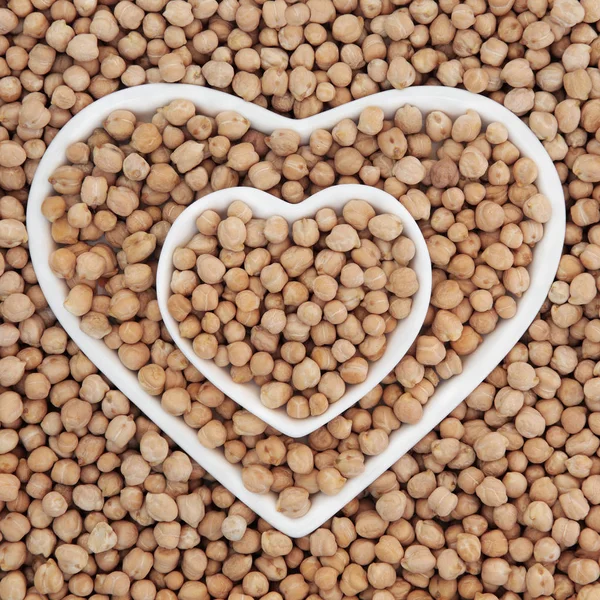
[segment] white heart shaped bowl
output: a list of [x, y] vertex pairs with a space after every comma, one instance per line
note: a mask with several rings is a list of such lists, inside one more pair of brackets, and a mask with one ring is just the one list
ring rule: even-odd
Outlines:
[[[501, 105], [487, 98], [458, 89], [428, 86], [386, 91], [354, 101], [303, 120], [290, 119], [217, 90], [181, 84], [151, 84], [118, 91], [95, 102], [72, 118], [58, 133], [40, 161], [30, 191], [27, 212], [27, 224], [32, 262], [43, 292], [58, 321], [79, 347], [116, 386], [185, 451], [243, 502], [274, 527], [293, 537], [303, 536], [313, 531], [359, 494], [430, 431], [474, 389], [505, 356], [519, 340], [536, 316], [554, 279], [562, 251], [565, 229], [565, 202], [561, 183], [552, 161], [537, 138], [521, 120]], [[242, 484], [240, 467], [229, 463], [220, 450], [208, 450], [199, 444], [195, 432], [180, 419], [163, 411], [159, 399], [140, 390], [136, 375], [122, 365], [116, 353], [80, 331], [78, 319], [62, 306], [68, 290], [66, 283], [54, 275], [48, 267], [48, 258], [57, 245], [52, 241], [50, 225], [41, 213], [42, 200], [53, 192], [48, 179], [56, 168], [64, 163], [67, 145], [86, 138], [113, 110], [128, 108], [143, 117], [149, 117], [154, 110], [178, 98], [190, 99], [204, 114], [213, 115], [226, 110], [235, 110], [248, 118], [253, 128], [268, 134], [279, 127], [298, 131], [304, 144], [313, 130], [321, 128], [329, 129], [344, 118], [357, 119], [363, 109], [370, 106], [381, 106], [389, 119], [401, 105], [411, 104], [426, 112], [441, 110], [454, 118], [470, 109], [477, 111], [485, 124], [499, 120], [507, 127], [510, 139], [520, 150], [522, 155], [532, 158], [539, 168], [538, 189], [551, 200], [553, 215], [544, 228], [544, 236], [534, 249], [534, 261], [529, 267], [530, 287], [519, 300], [517, 313], [512, 319], [499, 322], [497, 328], [486, 336], [478, 350], [464, 360], [462, 373], [439, 385], [425, 407], [423, 418], [416, 425], [404, 425], [392, 435], [386, 452], [368, 459], [364, 473], [348, 482], [337, 496], [314, 495], [310, 510], [300, 519], [292, 519], [276, 511], [276, 494], [256, 495], [246, 490]]]
[[[377, 188], [355, 184], [332, 186], [297, 204], [290, 204], [263, 191], [246, 187], [237, 187], [216, 191], [200, 198], [183, 211], [172, 225], [162, 247], [157, 272], [157, 296], [163, 321], [175, 343], [194, 366], [211, 382], [227, 396], [282, 433], [294, 438], [299, 438], [307, 435], [353, 405], [378, 384], [395, 366], [410, 348], [421, 328], [428, 309], [431, 291], [431, 264], [426, 243], [416, 222], [405, 207], [391, 195]], [[298, 219], [312, 216], [321, 208], [330, 207], [340, 214], [344, 205], [353, 198], [368, 201], [378, 214], [391, 213], [399, 217], [404, 225], [402, 235], [414, 241], [416, 253], [409, 266], [417, 273], [420, 288], [412, 298], [412, 308], [410, 314], [398, 323], [394, 331], [387, 335], [387, 348], [380, 360], [370, 363], [367, 379], [361, 384], [348, 386], [346, 393], [320, 416], [296, 419], [289, 416], [284, 407], [274, 410], [263, 405], [260, 399], [260, 387], [254, 383], [239, 384], [233, 381], [227, 368], [221, 368], [212, 361], [199, 358], [192, 349], [192, 340], [181, 337], [178, 322], [168, 313], [167, 302], [171, 294], [170, 283], [174, 269], [172, 261], [174, 251], [188, 242], [198, 232], [194, 222], [203, 211], [211, 209], [222, 215], [234, 200], [243, 200], [252, 210], [254, 218], [267, 218], [275, 214], [285, 218], [290, 225]]]

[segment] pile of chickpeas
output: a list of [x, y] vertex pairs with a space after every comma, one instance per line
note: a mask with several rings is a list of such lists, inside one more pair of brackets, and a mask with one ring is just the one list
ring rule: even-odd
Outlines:
[[[409, 316], [414, 295], [419, 287], [417, 275], [408, 265], [416, 253], [414, 242], [403, 234], [402, 220], [394, 214], [378, 214], [365, 200], [349, 200], [339, 215], [331, 208], [320, 209], [312, 218], [299, 219], [291, 224], [278, 214], [262, 219], [254, 217], [251, 208], [241, 200], [230, 203], [223, 217], [213, 210], [206, 210], [196, 220], [196, 236], [173, 252], [168, 310], [177, 322], [182, 339], [191, 339], [194, 353], [201, 359], [211, 359], [220, 367], [228, 367], [235, 383], [255, 382], [259, 386], [261, 403], [271, 409], [283, 407], [292, 418], [321, 415], [345, 394], [347, 385], [363, 383], [367, 379], [370, 362], [379, 360], [386, 351], [386, 335], [394, 331], [398, 320]], [[381, 245], [391, 249], [393, 260], [382, 262], [377, 258]]]
[[[41, 292], [29, 259], [24, 208], [37, 163], [60, 128], [87, 104], [117, 88], [159, 78], [150, 41], [139, 54], [129, 52], [148, 28], [124, 29], [125, 15], [142, 7], [149, 21], [165, 19], [165, 29], [154, 41], [159, 46], [179, 27], [168, 20], [180, 2], [112, 2], [9, 0], [0, 7], [0, 509], [0, 600], [127, 596], [135, 600], [188, 600], [196, 597], [239, 600], [324, 600], [359, 597], [376, 600], [529, 600], [597, 600], [600, 538], [600, 367], [600, 303], [594, 289], [600, 262], [600, 74], [599, 4], [594, 0], [439, 0], [416, 0], [404, 5], [377, 0], [336, 0], [326, 30], [342, 15], [362, 18], [363, 34], [380, 36], [386, 49], [379, 57], [351, 63], [363, 40], [348, 44], [331, 39], [352, 72], [351, 83], [335, 82], [336, 103], [351, 99], [370, 71], [387, 69], [398, 82], [406, 71], [406, 83], [463, 87], [490, 97], [524, 119], [552, 157], [563, 185], [568, 218], [563, 257], [548, 299], [522, 339], [476, 391], [406, 455], [333, 518], [309, 536], [293, 540], [269, 527], [181, 452], [101, 377], [56, 321]], [[226, 19], [255, 9], [255, 4], [219, 2], [216, 15], [199, 21], [209, 37], [218, 32], [214, 60], [231, 61], [234, 76], [243, 71], [233, 59], [237, 22]], [[386, 17], [398, 12], [388, 25], [408, 14], [416, 28], [404, 40], [380, 31]], [[313, 100], [298, 101], [285, 95], [270, 106], [302, 116], [322, 108]], [[275, 45], [263, 44], [274, 37], [269, 30], [254, 48], [260, 54], [290, 56], [290, 72], [301, 58], [279, 44], [279, 29]], [[179, 355], [173, 349], [161, 363], [170, 381]], [[78, 53], [97, 36], [98, 57]], [[185, 73], [202, 72], [202, 62], [195, 53]], [[55, 41], [64, 33], [80, 38], [70, 48]], [[196, 0], [190, 3], [196, 15], [215, 2]], [[310, 67], [321, 84], [323, 66]], [[258, 10], [273, 10], [272, 2], [258, 3]], [[295, 183], [282, 188], [282, 195], [299, 188]], [[225, 399], [218, 410], [225, 415], [230, 405]], [[360, 411], [375, 415], [363, 400]], [[197, 375], [186, 366], [186, 381]], [[379, 391], [395, 386], [388, 379]]]
[[[380, 1], [358, 0], [307, 0], [303, 3], [280, 0], [241, 3], [236, 0], [143, 0], [108, 3], [100, 10], [82, 0], [59, 0], [37, 6], [26, 0], [11, 0], [0, 14], [0, 33], [6, 40], [0, 51], [5, 55], [0, 98], [7, 103], [18, 101], [22, 93], [44, 90], [58, 111], [56, 124], [95, 100], [118, 89], [147, 83], [176, 82], [210, 87], [232, 93], [247, 101], [301, 118], [376, 92], [426, 83], [434, 77], [444, 85], [504, 96], [503, 85], [531, 90], [538, 74], [539, 86], [550, 93], [556, 91], [555, 78], [565, 76], [565, 88], [575, 100], [593, 98], [592, 89], [598, 85], [598, 76], [585, 70], [593, 61], [584, 48], [573, 46], [561, 72], [549, 67], [548, 48], [559, 43], [559, 54], [567, 48], [560, 44], [566, 30], [581, 23], [589, 25], [600, 19], [600, 12], [594, 0], [557, 0], [549, 8], [546, 0], [523, 2], [506, 4], [500, 0], [472, 0], [464, 5], [455, 0]], [[592, 45], [594, 34], [580, 27], [575, 44]], [[526, 107], [531, 98], [517, 93], [509, 100], [512, 106]], [[543, 119], [538, 128], [545, 130], [551, 125]]]
[[[51, 223], [51, 234], [58, 247], [49, 257], [50, 269], [70, 287], [64, 306], [80, 318], [81, 330], [115, 350], [125, 367], [136, 371], [141, 389], [160, 398], [163, 408], [197, 430], [200, 443], [209, 449], [222, 448], [228, 461], [241, 465], [245, 488], [259, 494], [274, 492], [279, 496], [278, 510], [291, 516], [301, 516], [311, 507], [310, 495], [320, 492], [334, 496], [350, 478], [364, 472], [366, 458], [385, 452], [392, 434], [404, 424], [417, 423], [438, 384], [462, 371], [462, 358], [471, 355], [499, 321], [516, 315], [518, 297], [529, 288], [528, 266], [551, 213], [550, 201], [536, 189], [538, 173], [535, 161], [521, 156], [502, 123], [483, 124], [477, 112], [469, 111], [453, 120], [440, 110], [424, 115], [415, 107], [405, 103], [389, 120], [377, 106], [364, 109], [356, 122], [346, 118], [329, 131], [316, 129], [305, 146], [296, 132], [283, 129], [266, 135], [251, 129], [247, 118], [228, 110], [213, 117], [198, 114], [192, 101], [176, 100], [157, 110], [150, 122], [138, 121], [133, 111], [114, 110], [85, 142], [78, 142], [67, 148], [67, 162], [49, 177], [55, 193], [43, 201], [42, 212]], [[240, 184], [254, 186], [290, 201], [287, 186], [291, 183], [295, 203], [329, 185], [360, 182], [380, 187], [395, 196], [421, 225], [434, 269], [431, 302], [422, 330], [411, 350], [382, 382], [352, 407], [302, 440], [290, 441], [210, 385], [173, 342], [161, 320], [155, 289], [156, 262], [171, 224], [189, 203], [213, 191]], [[237, 202], [221, 236], [214, 236], [215, 216], [209, 213], [194, 241], [194, 254], [216, 252], [219, 244], [228, 266], [236, 265], [227, 237], [246, 235], [248, 229], [234, 226], [249, 208]], [[293, 368], [288, 364], [265, 386], [262, 399], [273, 408], [294, 397]], [[412, 254], [384, 239], [367, 251], [373, 266], [403, 266]], [[183, 334], [197, 340], [196, 352], [203, 356], [220, 345], [197, 329], [202, 319], [188, 315]], [[311, 386], [286, 407], [292, 416], [311, 415]], [[181, 289], [192, 295], [200, 272], [181, 274]], [[408, 315], [409, 305], [401, 298], [397, 307], [385, 309], [386, 320]], [[216, 263], [201, 272], [209, 277], [226, 266], [221, 259], [211, 255], [199, 259]], [[551, 376], [522, 375], [539, 387], [555, 384]], [[230, 310], [221, 311], [206, 318], [224, 325]], [[218, 301], [218, 288], [201, 287], [199, 301], [211, 294]], [[340, 298], [348, 311], [356, 293], [351, 289]], [[416, 279], [411, 270], [407, 282], [400, 271], [400, 286], [414, 287]], [[243, 364], [238, 380], [251, 378], [251, 365]], [[581, 290], [584, 303], [595, 290], [584, 284]], [[258, 296], [266, 296], [269, 288], [261, 282]], [[330, 401], [341, 393], [329, 386]], [[326, 253], [339, 266], [342, 257]], [[325, 406], [318, 395], [312, 406]], [[251, 247], [241, 251], [246, 261]], [[298, 252], [314, 255], [300, 246]]]

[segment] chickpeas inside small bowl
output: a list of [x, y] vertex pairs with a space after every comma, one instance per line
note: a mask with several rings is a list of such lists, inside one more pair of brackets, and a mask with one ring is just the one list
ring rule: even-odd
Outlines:
[[382, 190], [353, 184], [324, 189], [299, 205], [288, 204], [261, 190], [234, 188], [212, 193], [185, 210], [173, 225], [163, 245], [157, 273], [158, 300], [164, 322], [175, 343], [198, 370], [229, 397], [284, 434], [299, 437], [310, 433], [354, 404], [389, 373], [412, 344], [424, 321], [431, 290], [431, 267], [425, 242], [414, 219], [401, 204]]

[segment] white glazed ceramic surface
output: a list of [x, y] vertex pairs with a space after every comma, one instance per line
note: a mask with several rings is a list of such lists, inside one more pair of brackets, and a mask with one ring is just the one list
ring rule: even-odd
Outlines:
[[[318, 527], [360, 493], [431, 430], [471, 392], [505, 356], [523, 334], [536, 315], [553, 280], [561, 254], [565, 229], [565, 206], [561, 183], [551, 160], [536, 137], [520, 119], [502, 106], [488, 98], [452, 88], [436, 87], [412, 87], [401, 91], [391, 90], [363, 98], [303, 120], [290, 119], [216, 90], [187, 85], [153, 84], [123, 90], [98, 100], [71, 119], [59, 132], [39, 164], [30, 192], [27, 217], [31, 258], [41, 287], [57, 319], [80, 348], [114, 384], [202, 466], [255, 512], [279, 530], [293, 537], [306, 535]], [[121, 364], [116, 353], [107, 348], [102, 341], [92, 339], [79, 330], [79, 319], [66, 311], [62, 304], [68, 290], [65, 282], [54, 276], [48, 267], [48, 257], [55, 247], [48, 223], [41, 213], [41, 202], [53, 192], [48, 180], [54, 169], [65, 163], [65, 149], [71, 143], [85, 139], [113, 110], [128, 108], [143, 117], [176, 98], [190, 99], [204, 114], [213, 115], [225, 110], [235, 110], [247, 117], [254, 128], [267, 134], [280, 127], [297, 131], [305, 144], [313, 130], [321, 128], [329, 129], [344, 118], [356, 119], [365, 107], [380, 106], [389, 119], [400, 106], [408, 103], [417, 106], [425, 113], [440, 109], [454, 118], [470, 109], [477, 110], [485, 123], [500, 121], [508, 128], [510, 140], [519, 147], [522, 154], [535, 160], [539, 171], [538, 189], [551, 200], [553, 211], [552, 219], [546, 224], [543, 239], [536, 245], [533, 262], [529, 267], [531, 286], [519, 301], [517, 314], [512, 320], [500, 321], [495, 331], [488, 335], [475, 353], [465, 359], [462, 373], [441, 384], [427, 404], [421, 421], [414, 425], [404, 425], [391, 436], [389, 448], [383, 454], [368, 458], [366, 472], [347, 483], [338, 495], [331, 497], [320, 494], [313, 496], [311, 510], [301, 519], [290, 519], [277, 512], [275, 494], [260, 496], [246, 491], [241, 481], [240, 467], [227, 462], [220, 450], [207, 450], [197, 442], [196, 433], [179, 418], [167, 414], [161, 407], [159, 399], [144, 393], [139, 387], [136, 375]]]
[[[417, 224], [408, 211], [392, 196], [377, 188], [355, 184], [329, 187], [298, 204], [290, 204], [262, 191], [246, 187], [236, 187], [213, 192], [190, 205], [176, 220], [172, 226], [162, 247], [157, 273], [157, 296], [163, 320], [174, 341], [193, 365], [227, 396], [284, 434], [294, 438], [299, 438], [307, 435], [353, 405], [372, 389], [390, 372], [409, 349], [421, 328], [428, 309], [431, 291], [431, 265], [426, 243]], [[415, 243], [416, 255], [409, 265], [416, 271], [420, 288], [414, 296], [410, 315], [399, 322], [395, 330], [387, 336], [387, 348], [383, 357], [370, 365], [367, 379], [361, 384], [348, 386], [345, 394], [322, 415], [299, 420], [288, 416], [284, 406], [276, 410], [265, 407], [260, 400], [260, 387], [253, 383], [239, 384], [233, 381], [227, 368], [218, 367], [212, 360], [201, 359], [194, 353], [191, 340], [182, 338], [179, 332], [179, 325], [169, 313], [167, 307], [173, 270], [172, 259], [174, 251], [188, 242], [197, 231], [195, 221], [202, 212], [211, 209], [222, 215], [234, 200], [242, 200], [251, 207], [254, 217], [265, 218], [276, 214], [285, 218], [290, 224], [299, 219], [312, 216], [321, 208], [330, 207], [340, 215], [344, 204], [352, 199], [368, 200], [378, 214], [389, 213], [397, 215], [403, 222], [403, 234]]]

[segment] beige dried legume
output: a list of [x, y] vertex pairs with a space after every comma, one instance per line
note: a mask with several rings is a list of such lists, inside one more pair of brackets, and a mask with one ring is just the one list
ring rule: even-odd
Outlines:
[[[253, 380], [261, 387], [260, 400], [271, 409], [285, 406], [289, 415], [298, 419], [313, 413], [310, 399], [317, 394], [329, 403], [337, 401], [345, 391], [345, 386], [364, 382], [368, 375], [368, 362], [380, 358], [387, 348], [385, 335], [395, 328], [396, 320], [388, 314], [391, 292], [382, 289], [388, 287], [388, 274], [378, 267], [363, 270], [351, 258], [352, 250], [368, 242], [372, 244], [413, 243], [401, 236], [403, 223], [393, 215], [378, 215], [366, 201], [352, 199], [342, 210], [368, 234], [359, 239], [357, 230], [346, 223], [320, 229], [318, 221], [307, 217], [289, 225], [281, 217], [273, 216], [266, 220], [254, 218], [249, 207], [239, 201], [233, 202], [222, 216], [210, 210], [198, 216], [197, 223], [201, 231], [210, 231], [204, 225], [212, 220], [219, 225], [209, 228], [217, 238], [200, 232], [187, 244], [174, 252], [174, 265], [186, 268], [173, 272], [168, 306], [184, 337], [189, 337], [185, 324], [192, 319], [199, 320], [199, 327], [192, 332], [192, 345], [198, 357], [217, 360], [220, 367], [230, 365], [232, 378], [245, 382]], [[332, 272], [328, 266], [329, 259], [345, 262], [344, 269], [357, 268], [366, 286], [353, 287], [361, 303], [344, 301], [339, 268]], [[216, 311], [225, 303], [235, 305], [235, 318], [208, 320], [207, 311]], [[370, 317], [381, 316], [381, 327], [367, 334], [362, 325]], [[269, 253], [269, 239], [289, 247], [278, 257]], [[271, 137], [270, 146], [285, 148], [285, 131]], [[227, 252], [237, 253], [246, 252], [244, 261], [223, 262]], [[292, 372], [290, 377], [280, 378], [275, 364]], [[323, 361], [323, 353], [329, 354], [338, 364], [333, 367]], [[187, 251], [193, 252], [188, 264], [182, 265], [180, 257]], [[339, 303], [345, 314], [340, 320], [333, 303]], [[393, 279], [394, 262], [387, 262], [389, 277]], [[418, 290], [418, 283], [408, 293], [402, 292], [403, 299]], [[323, 402], [314, 403], [320, 415], [323, 410]], [[202, 236], [202, 249], [197, 244], [197, 235]], [[416, 277], [408, 266], [401, 269]], [[191, 285], [182, 287], [180, 281], [189, 281]], [[217, 252], [220, 258], [204, 251]], [[335, 383], [327, 380], [335, 375]], [[294, 142], [290, 150], [298, 149]]]
[[[25, 245], [4, 249], [1, 260], [3, 294], [25, 291], [35, 300], [35, 314], [24, 321], [0, 325], [3, 355], [26, 363], [26, 376], [44, 372], [51, 382], [50, 401], [28, 399], [21, 385], [2, 392], [0, 411], [1, 433], [18, 431], [18, 446], [2, 454], [2, 477], [15, 473], [21, 488], [18, 499], [3, 507], [0, 598], [20, 598], [56, 589], [59, 596], [129, 595], [135, 600], [202, 597], [266, 597], [270, 600], [360, 594], [380, 600], [459, 597], [487, 600], [545, 597], [594, 600], [598, 594], [597, 571], [598, 530], [598, 476], [581, 470], [582, 460], [597, 472], [594, 438], [599, 434], [596, 356], [598, 340], [596, 300], [569, 308], [570, 285], [583, 271], [594, 272], [598, 239], [598, 186], [573, 174], [577, 158], [597, 154], [598, 106], [598, 3], [593, 0], [463, 3], [413, 2], [404, 6], [310, 0], [304, 4], [194, 2], [192, 11], [181, 3], [31, 3], [12, 0], [0, 8], [0, 141], [12, 140], [28, 157], [15, 167], [0, 163], [0, 218], [23, 221], [29, 182], [46, 147], [64, 123], [95, 99], [123, 86], [179, 77], [185, 64], [184, 83], [207, 85], [200, 66], [211, 58], [232, 74], [232, 93], [257, 94], [253, 102], [301, 118], [385, 88], [428, 83], [455, 86], [487, 95], [527, 120], [534, 110], [533, 122], [562, 179], [568, 211], [566, 245], [556, 284], [523, 341], [477, 391], [428, 437], [322, 528], [332, 532], [338, 546], [333, 556], [311, 557], [309, 540], [282, 540], [272, 559], [267, 533], [277, 534], [195, 466], [187, 486], [168, 482], [181, 510], [171, 532], [144, 519], [144, 495], [166, 484], [160, 465], [148, 476], [144, 467], [136, 474], [147, 483], [119, 488], [122, 474], [116, 458], [138, 452], [137, 436], [124, 448], [103, 449], [106, 421], [133, 410], [117, 391], [102, 392], [92, 366], [71, 342], [55, 347], [47, 330], [58, 330], [40, 296]], [[417, 498], [402, 520], [390, 522], [384, 535], [374, 509], [378, 497], [399, 486], [430, 465], [439, 481], [460, 497], [452, 516], [439, 519]], [[541, 463], [533, 446], [521, 446], [513, 428], [516, 414], [527, 406], [543, 414], [539, 437], [547, 437], [554, 453]], [[428, 545], [435, 559], [432, 570], [416, 575], [400, 567], [391, 587], [377, 589], [386, 580], [372, 562], [398, 564], [413, 545]], [[471, 448], [482, 424], [511, 438], [505, 461], [476, 463]], [[111, 523], [124, 549], [91, 557], [88, 570], [85, 542], [97, 519]], [[68, 498], [79, 481], [97, 482], [108, 492], [102, 513], [80, 514]], [[516, 359], [541, 369], [541, 387], [507, 396], [506, 365]], [[592, 508], [583, 522], [560, 516], [554, 488], [581, 487]], [[556, 513], [551, 532], [541, 534], [521, 522], [528, 496], [544, 499]], [[310, 166], [312, 185], [329, 185], [332, 141], [325, 131], [310, 138], [318, 166]], [[77, 396], [79, 387], [94, 413], [88, 424], [72, 432], [63, 429], [59, 406]], [[486, 473], [503, 479], [509, 500], [499, 508], [481, 508], [473, 491]], [[22, 457], [39, 445], [56, 448], [61, 456], [51, 471], [30, 476]], [[289, 91], [289, 73], [300, 64], [315, 74], [315, 95], [298, 102]], [[74, 37], [89, 33], [97, 37], [98, 60], [75, 63], [65, 50]], [[49, 482], [64, 493], [71, 510], [59, 517], [48, 517], [40, 506]], [[460, 440], [461, 453], [445, 466], [431, 461], [431, 438]], [[241, 542], [224, 541], [220, 528], [226, 514], [243, 514], [249, 529]], [[490, 288], [498, 314], [509, 318], [517, 308], [512, 296], [498, 294], [495, 282]], [[393, 121], [408, 137], [420, 131], [420, 121], [406, 108]], [[195, 192], [205, 187], [213, 174], [200, 166], [185, 175], [185, 182]], [[423, 219], [438, 209], [410, 190], [404, 201]], [[43, 212], [54, 222], [67, 215], [61, 196], [44, 202]], [[337, 22], [342, 35], [362, 27], [360, 38], [349, 44], [333, 38], [332, 26], [343, 14], [357, 17]], [[289, 201], [301, 201], [306, 183], [301, 179], [280, 186]], [[378, 157], [376, 166], [366, 163], [357, 174], [371, 186], [376, 168], [385, 174], [388, 162]], [[442, 207], [474, 207], [455, 190], [441, 197]], [[521, 58], [524, 78], [501, 79], [503, 66]], [[213, 136], [211, 121], [202, 119], [193, 131], [199, 142]], [[475, 235], [457, 239], [451, 226], [447, 238], [472, 254]], [[486, 140], [501, 145], [507, 138], [501, 127], [487, 128]], [[448, 265], [448, 272], [462, 275], [471, 269], [462, 256]], [[589, 157], [578, 161], [575, 171], [586, 179], [594, 176]], [[235, 80], [235, 72], [244, 69], [260, 80], [260, 87]], [[289, 493], [289, 509], [306, 509], [306, 495]], [[560, 375], [560, 387], [548, 397], [548, 367]], [[159, 322], [142, 318], [146, 342], [155, 336]], [[54, 230], [61, 239], [72, 240], [73, 232], [64, 220]], [[138, 436], [153, 426], [135, 412]], [[231, 440], [227, 456], [240, 457], [240, 439]], [[382, 385], [388, 401], [397, 394], [396, 381]], [[436, 366], [438, 374], [456, 372], [456, 361]], [[526, 187], [531, 173], [514, 170], [516, 182]], [[100, 217], [94, 224], [102, 231], [111, 231], [115, 224]], [[524, 223], [523, 232], [527, 245], [539, 235]], [[268, 595], [255, 576], [257, 570], [268, 575]], [[68, 156], [83, 166], [89, 159], [75, 149]], [[187, 419], [196, 426], [207, 413], [198, 409]], [[210, 185], [232, 180], [221, 168]], [[362, 403], [368, 413], [379, 396], [374, 393]], [[469, 544], [469, 552], [460, 542], [465, 534], [482, 541]], [[180, 362], [173, 356], [167, 369], [170, 380]], [[403, 187], [391, 179], [387, 189], [404, 195]], [[158, 68], [160, 56], [176, 51], [182, 58], [170, 57]], [[466, 300], [455, 311], [469, 321]], [[521, 204], [530, 196], [512, 191], [513, 200]], [[357, 429], [366, 426], [362, 411], [354, 419]], [[454, 155], [457, 148], [447, 142], [441, 153]], [[451, 550], [456, 552], [468, 570], [452, 580], [462, 567]], [[392, 152], [381, 130], [381, 151]], [[576, 298], [584, 297], [577, 280], [572, 290]], [[575, 361], [563, 358], [570, 349], [577, 354]], [[510, 248], [509, 242], [510, 229], [500, 239]], [[99, 235], [90, 226], [82, 236]], [[476, 281], [483, 282], [488, 273], [477, 273]], [[115, 330], [110, 345], [120, 340]], [[435, 223], [448, 223], [436, 214]]]

